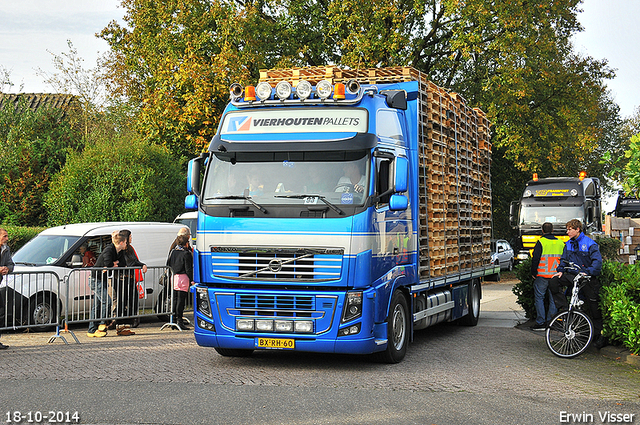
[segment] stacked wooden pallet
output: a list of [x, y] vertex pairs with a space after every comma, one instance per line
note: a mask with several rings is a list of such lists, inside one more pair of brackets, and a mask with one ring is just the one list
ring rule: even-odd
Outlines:
[[421, 184], [420, 188], [421, 216], [419, 233], [421, 258], [420, 271], [421, 279], [445, 276], [452, 273], [469, 271], [488, 264], [490, 256], [491, 220], [491, 194], [490, 177], [491, 145], [489, 141], [489, 122], [482, 111], [468, 107], [464, 99], [457, 94], [448, 92], [419, 75], [415, 78], [420, 82], [420, 106], [419, 110], [421, 125], [419, 145]]

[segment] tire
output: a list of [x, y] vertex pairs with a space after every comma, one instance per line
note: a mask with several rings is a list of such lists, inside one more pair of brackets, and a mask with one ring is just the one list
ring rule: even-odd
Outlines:
[[588, 316], [581, 312], [576, 310], [569, 312], [562, 312], [552, 319], [546, 331], [546, 342], [548, 347], [556, 356], [564, 358], [572, 358], [577, 356], [586, 350], [591, 342], [593, 337], [593, 326], [591, 321]]
[[57, 299], [53, 294], [50, 293], [46, 294], [41, 294], [34, 298], [31, 298], [30, 302], [28, 324], [35, 327], [36, 330], [46, 330], [57, 324]]
[[410, 324], [409, 319], [409, 311], [406, 298], [400, 290], [396, 290], [392, 297], [389, 313], [387, 320], [387, 346], [386, 350], [375, 354], [375, 358], [379, 361], [386, 363], [393, 364], [400, 362], [404, 357], [406, 353], [409, 337]]
[[246, 357], [251, 356], [254, 350], [246, 349], [231, 349], [225, 348], [215, 347], [215, 350], [221, 355], [227, 357]]
[[460, 319], [460, 324], [467, 326], [476, 326], [478, 322], [480, 313], [480, 301], [481, 297], [480, 288], [480, 280], [475, 279], [469, 282], [467, 299], [468, 305], [468, 314]]

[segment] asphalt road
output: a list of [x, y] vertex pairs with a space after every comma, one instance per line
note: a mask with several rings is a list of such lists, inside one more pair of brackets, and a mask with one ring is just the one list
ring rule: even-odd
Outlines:
[[[640, 367], [612, 359], [593, 349], [573, 360], [558, 359], [547, 350], [542, 334], [515, 325], [525, 320], [510, 291], [511, 281], [483, 286], [482, 312], [478, 327], [466, 327], [444, 324], [418, 332], [403, 362], [396, 365], [372, 363], [368, 357], [308, 354], [293, 352], [257, 352], [249, 358], [228, 358], [218, 355], [213, 349], [197, 347], [191, 332], [160, 331], [160, 323], [144, 323], [131, 337], [86, 338], [86, 329], [74, 329], [82, 344], [76, 344], [67, 333], [68, 346], [59, 339], [49, 345], [50, 333], [33, 334], [11, 333], [3, 336], [1, 341], [12, 347], [0, 353], [0, 421], [12, 424], [13, 412], [77, 412], [82, 424], [497, 424], [614, 423], [600, 420], [608, 412], [627, 416], [627, 423], [640, 423]], [[567, 415], [583, 415], [579, 421]]]

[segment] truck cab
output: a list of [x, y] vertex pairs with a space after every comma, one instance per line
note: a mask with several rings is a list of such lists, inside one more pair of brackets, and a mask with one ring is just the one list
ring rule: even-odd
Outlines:
[[536, 177], [528, 182], [519, 201], [511, 202], [510, 217], [511, 226], [518, 231], [518, 238], [515, 248], [517, 252], [516, 259], [520, 261], [529, 258], [536, 243], [542, 234], [542, 224], [546, 222], [552, 223], [554, 228], [553, 234], [563, 241], [569, 240], [566, 234], [566, 223], [572, 219], [579, 219], [583, 224], [584, 233], [588, 234], [602, 232], [601, 188], [599, 179], [586, 177], [582, 172], [580, 177], [552, 177], [539, 179]]

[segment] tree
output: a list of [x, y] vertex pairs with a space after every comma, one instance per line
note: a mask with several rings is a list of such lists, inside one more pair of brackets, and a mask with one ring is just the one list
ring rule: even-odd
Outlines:
[[186, 194], [186, 186], [181, 164], [165, 148], [148, 143], [133, 133], [124, 131], [114, 139], [102, 138], [87, 146], [83, 152], [71, 155], [62, 171], [53, 178], [45, 200], [49, 218], [48, 224], [53, 226], [69, 223], [99, 221], [171, 221], [183, 208], [183, 201]]
[[46, 223], [46, 211], [43, 206], [43, 198], [49, 187], [51, 176], [59, 171], [65, 163], [67, 154], [81, 149], [82, 145], [81, 137], [75, 132], [62, 110], [43, 107], [33, 110], [27, 107], [24, 98], [14, 107], [13, 103], [6, 104], [0, 111], [0, 185], [0, 191], [3, 201], [0, 207], [0, 222], [16, 225], [37, 226]]

